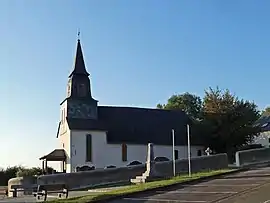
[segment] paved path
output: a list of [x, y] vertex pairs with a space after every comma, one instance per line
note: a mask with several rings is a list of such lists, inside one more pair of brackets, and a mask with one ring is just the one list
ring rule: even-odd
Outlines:
[[172, 202], [179, 203], [270, 203], [270, 167], [249, 171], [243, 172], [236, 174], [227, 176], [213, 180], [199, 183], [195, 185], [185, 185], [177, 188], [172, 191], [166, 191], [158, 190], [145, 195], [135, 195], [132, 197], [119, 200], [111, 202], [109, 203], [140, 203], [144, 202], [153, 203]]

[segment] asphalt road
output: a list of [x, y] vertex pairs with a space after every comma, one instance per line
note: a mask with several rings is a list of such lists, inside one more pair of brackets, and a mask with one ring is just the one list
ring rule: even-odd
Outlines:
[[193, 185], [188, 185], [180, 186], [172, 191], [163, 191], [159, 190], [143, 195], [135, 195], [129, 198], [127, 198], [110, 202], [111, 203], [143, 203], [141, 202], [156, 203], [168, 202], [175, 203], [270, 203], [270, 167], [238, 173], [213, 180], [203, 182]]
[[[189, 184], [179, 187], [171, 191], [165, 191], [159, 190], [143, 195], [135, 195], [129, 198], [127, 198], [110, 202], [111, 203], [143, 203], [141, 202], [156, 203], [168, 202], [175, 203], [270, 203], [270, 167], [247, 171], [227, 176], [213, 180], [206, 181], [193, 185]], [[22, 197], [7, 199], [0, 198], [0, 203], [7, 202], [37, 202], [33, 196], [25, 196]], [[76, 191], [68, 193], [70, 197], [79, 196], [89, 194], [87, 191]], [[56, 195], [50, 195], [48, 199], [53, 199], [57, 198]]]

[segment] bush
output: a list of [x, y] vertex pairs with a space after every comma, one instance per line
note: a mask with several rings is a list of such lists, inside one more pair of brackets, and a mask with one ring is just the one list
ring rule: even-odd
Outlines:
[[[0, 186], [7, 186], [8, 182], [9, 179], [17, 177], [23, 177], [28, 176], [41, 175], [42, 173], [42, 169], [38, 167], [28, 168], [27, 168], [20, 166], [12, 166], [14, 167], [9, 167], [5, 169], [1, 168], [0, 169]], [[50, 167], [48, 167], [48, 173], [50, 174], [52, 173], [54, 169]]]
[[42, 173], [42, 169], [37, 167], [34, 167], [29, 169], [25, 168], [22, 168], [17, 171], [16, 176], [19, 177], [33, 176], [37, 175], [41, 175]]

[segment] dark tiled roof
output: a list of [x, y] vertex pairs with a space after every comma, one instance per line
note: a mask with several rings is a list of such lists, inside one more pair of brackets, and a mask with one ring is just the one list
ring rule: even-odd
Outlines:
[[263, 116], [261, 117], [256, 121], [254, 125], [260, 127], [261, 127], [261, 132], [265, 132], [270, 131], [270, 116]]
[[[186, 125], [191, 123], [190, 119], [183, 111], [177, 110], [169, 110], [153, 109], [129, 107], [122, 107], [100, 106], [98, 108], [98, 120], [90, 120], [67, 118], [70, 130], [102, 130], [107, 131], [107, 142], [110, 143], [144, 144], [151, 142], [158, 145], [172, 145], [172, 137], [171, 130], [175, 129], [175, 141], [176, 145], [187, 145], [187, 134]], [[193, 145], [201, 143], [193, 143]], [[191, 135], [192, 133], [192, 126], [191, 128]]]
[[55, 150], [48, 154], [40, 158], [40, 160], [44, 160], [45, 159], [49, 161], [62, 161], [66, 160], [66, 155], [64, 149], [55, 149]]

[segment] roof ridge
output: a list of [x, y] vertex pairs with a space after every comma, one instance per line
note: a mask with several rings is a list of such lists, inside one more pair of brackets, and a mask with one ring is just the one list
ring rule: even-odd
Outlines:
[[184, 112], [183, 110], [179, 109], [162, 109], [151, 107], [153, 108], [149, 107], [151, 108], [143, 107], [123, 106], [115, 106], [103, 105], [99, 105], [98, 108], [100, 107], [103, 108], [119, 108], [134, 109], [140, 109], [149, 110], [153, 111], [151, 110], [160, 111], [167, 111], [180, 112]]

